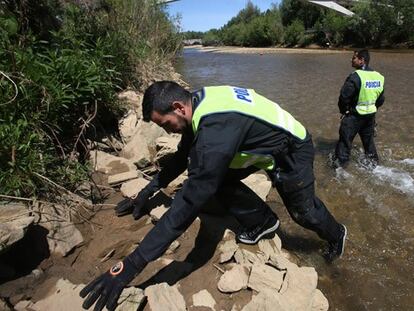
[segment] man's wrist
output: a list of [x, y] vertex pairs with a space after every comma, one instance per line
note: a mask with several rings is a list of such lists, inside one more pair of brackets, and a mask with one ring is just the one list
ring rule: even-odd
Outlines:
[[136, 269], [136, 274], [140, 273], [145, 267], [147, 264], [147, 262], [141, 255], [136, 248], [133, 252], [124, 259], [124, 261], [129, 263], [132, 267]]

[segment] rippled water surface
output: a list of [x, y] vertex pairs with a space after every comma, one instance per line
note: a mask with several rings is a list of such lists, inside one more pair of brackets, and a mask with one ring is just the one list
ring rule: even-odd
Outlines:
[[319, 273], [319, 287], [328, 299], [332, 310], [414, 310], [414, 82], [414, 54], [371, 52], [371, 66], [385, 75], [385, 104], [377, 115], [377, 132], [376, 143], [381, 159], [381, 164], [372, 171], [363, 166], [360, 138], [355, 139], [351, 165], [346, 169], [331, 170], [327, 163], [338, 137], [339, 117], [337, 106], [338, 93], [346, 77], [352, 70], [350, 63], [352, 52], [303, 54], [297, 53], [261, 54], [226, 54], [201, 52], [187, 48], [176, 67], [193, 89], [209, 85], [222, 85], [226, 84], [249, 87], [277, 102], [303, 123], [312, 133], [317, 152], [315, 164], [315, 172], [317, 179], [317, 193], [337, 219], [347, 225], [349, 233], [345, 256], [331, 265], [327, 265], [320, 255], [325, 244], [313, 234], [299, 227], [289, 218], [276, 196], [271, 206], [276, 210], [282, 221], [282, 242], [286, 248], [295, 253], [301, 260], [303, 265], [313, 265]]

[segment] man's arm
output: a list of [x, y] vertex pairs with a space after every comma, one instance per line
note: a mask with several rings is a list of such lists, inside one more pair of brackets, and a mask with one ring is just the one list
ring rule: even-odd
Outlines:
[[355, 107], [358, 97], [361, 84], [361, 81], [357, 73], [353, 73], [348, 76], [341, 89], [339, 98], [338, 103], [338, 107], [341, 114], [345, 114], [348, 111]]
[[159, 190], [159, 189], [167, 187], [169, 183], [179, 176], [187, 167], [187, 163], [188, 159], [189, 151], [193, 142], [194, 137], [192, 132], [188, 131], [182, 135], [181, 140], [176, 151], [166, 164], [160, 171], [160, 172], [153, 177], [152, 181], [148, 184], [146, 188], [153, 193]]
[[214, 115], [204, 118], [200, 124], [200, 127], [194, 144], [190, 151], [189, 176], [188, 180], [184, 184], [182, 190], [177, 193], [171, 206], [152, 230], [146, 236], [135, 251], [131, 255], [139, 258], [143, 258], [148, 262], [156, 259], [163, 254], [170, 244], [186, 230], [198, 215], [201, 208], [208, 200], [211, 196], [215, 194], [224, 178], [230, 163], [241, 144], [250, 123], [252, 119], [233, 113]]
[[383, 104], [385, 100], [384, 92], [383, 90], [377, 99], [375, 104], [377, 108], [381, 107]]
[[170, 244], [187, 229], [197, 216], [200, 209], [216, 191], [224, 178], [230, 163], [244, 138], [248, 129], [252, 122], [251, 118], [239, 116], [237, 119], [234, 112], [228, 114], [214, 115], [207, 117], [202, 120], [198, 134], [190, 152], [189, 177], [183, 188], [176, 196], [170, 208], [134, 251], [114, 266], [108, 271], [95, 279], [82, 289], [80, 296], [84, 298], [83, 308], [87, 309], [96, 302], [94, 310], [100, 311], [106, 306], [110, 311], [115, 310], [118, 299], [124, 287], [142, 271], [148, 262], [154, 260], [163, 254]]
[[165, 187], [186, 169], [188, 153], [193, 141], [193, 136], [192, 132], [185, 132], [182, 136], [177, 150], [172, 157], [159, 173], [155, 175], [149, 184], [143, 189], [142, 189], [134, 199], [127, 198], [118, 203], [115, 209], [118, 216], [122, 216], [132, 212], [134, 219], [138, 219], [148, 212], [144, 207], [148, 199], [156, 192], [160, 189]]

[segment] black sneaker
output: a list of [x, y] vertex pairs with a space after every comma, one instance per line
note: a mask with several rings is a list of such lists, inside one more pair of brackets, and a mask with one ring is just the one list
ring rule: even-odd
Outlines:
[[276, 231], [279, 226], [280, 222], [275, 216], [274, 214], [271, 214], [264, 223], [253, 228], [244, 230], [236, 236], [237, 241], [246, 244], [256, 244], [260, 239], [270, 235]]
[[333, 242], [329, 242], [329, 246], [328, 251], [325, 256], [327, 261], [331, 262], [337, 258], [339, 258], [343, 255], [344, 251], [344, 249], [347, 233], [347, 229], [345, 225], [341, 224], [341, 238], [337, 241]]

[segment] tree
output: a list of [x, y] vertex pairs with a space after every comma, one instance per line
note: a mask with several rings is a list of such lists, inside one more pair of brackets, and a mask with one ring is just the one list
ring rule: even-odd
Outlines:
[[272, 45], [280, 44], [283, 42], [283, 38], [284, 30], [281, 19], [281, 15], [279, 10], [277, 6], [274, 4], [272, 4], [271, 9], [267, 10], [265, 14], [265, 21], [268, 26], [267, 32]]
[[287, 45], [292, 46], [299, 44], [303, 40], [304, 36], [304, 31], [305, 29], [303, 24], [301, 20], [296, 19], [286, 28], [285, 33], [285, 40], [284, 40]]
[[203, 36], [202, 44], [205, 46], [219, 45], [221, 41], [219, 35], [219, 31], [216, 29], [210, 29], [210, 30], [206, 32]]
[[256, 17], [260, 16], [261, 14], [260, 9], [256, 6], [249, 0], [247, 3], [245, 8], [243, 9], [225, 25], [227, 26], [231, 26], [235, 24], [245, 23], [246, 24], [248, 23]]
[[320, 19], [322, 13], [321, 9], [317, 8], [315, 5], [307, 3], [303, 1], [299, 0], [282, 0], [280, 7], [280, 11], [283, 25], [288, 26], [295, 20], [300, 20], [306, 29], [313, 27], [316, 21]]

